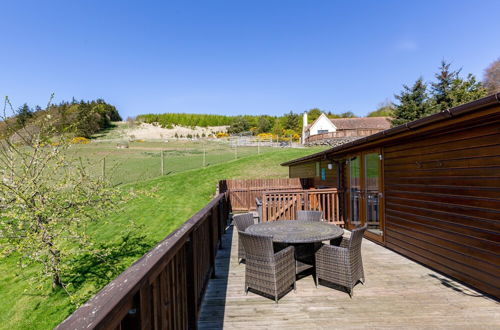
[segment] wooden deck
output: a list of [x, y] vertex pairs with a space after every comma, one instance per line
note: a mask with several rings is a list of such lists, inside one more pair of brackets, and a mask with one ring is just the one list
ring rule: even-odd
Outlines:
[[355, 287], [353, 299], [344, 291], [320, 285], [316, 290], [312, 276], [308, 276], [297, 281], [297, 292], [291, 291], [276, 304], [271, 300], [250, 292], [246, 296], [243, 292], [245, 265], [237, 263], [237, 237], [231, 226], [223, 237], [223, 249], [219, 250], [216, 261], [216, 278], [209, 281], [200, 312], [198, 325], [200, 329], [296, 329], [369, 328], [390, 328], [489, 329], [500, 329], [500, 306], [499, 302], [434, 271], [365, 239], [362, 247], [366, 279], [366, 285], [359, 284]]

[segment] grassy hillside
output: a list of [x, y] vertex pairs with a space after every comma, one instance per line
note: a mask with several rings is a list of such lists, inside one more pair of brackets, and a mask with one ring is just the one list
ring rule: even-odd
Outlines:
[[[154, 178], [161, 175], [161, 154], [163, 150], [164, 174], [169, 175], [191, 169], [202, 168], [205, 151], [205, 164], [211, 166], [233, 160], [235, 156], [235, 150], [227, 143], [216, 140], [169, 140], [168, 142], [160, 141], [130, 142], [127, 149], [117, 149], [116, 143], [101, 139], [91, 143], [72, 146], [72, 151], [82, 158], [94, 172], [100, 175], [102, 171], [103, 159], [106, 158], [106, 177], [114, 184], [123, 184], [136, 182]], [[239, 146], [236, 155], [241, 158], [257, 154], [257, 146]], [[277, 148], [267, 147], [260, 147], [260, 153], [274, 152]]]
[[[106, 221], [95, 226], [93, 235], [96, 240], [104, 242], [110, 240], [119, 233], [120, 224], [126, 223], [131, 219], [140, 224], [145, 224], [144, 231], [154, 242], [158, 242], [205, 205], [213, 196], [216, 184], [220, 179], [239, 178], [254, 178], [287, 177], [287, 168], [279, 166], [280, 162], [307, 155], [321, 149], [282, 149], [262, 155], [255, 155], [202, 169], [196, 169], [127, 186], [141, 190], [154, 191], [154, 196], [143, 195], [131, 201]], [[44, 291], [36, 291], [27, 284], [24, 278], [27, 272], [37, 272], [36, 267], [21, 272], [13, 258], [9, 258], [0, 260], [0, 296], [2, 300], [0, 307], [0, 329], [49, 329], [55, 326], [73, 311], [68, 297], [61, 291], [55, 293], [51, 291], [47, 283]], [[129, 265], [133, 261], [128, 259]]]

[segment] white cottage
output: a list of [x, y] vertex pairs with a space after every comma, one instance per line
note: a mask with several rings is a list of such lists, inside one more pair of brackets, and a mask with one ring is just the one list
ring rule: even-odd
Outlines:
[[[326, 138], [339, 137], [357, 137], [370, 135], [386, 129], [390, 128], [390, 117], [374, 117], [352, 118], [343, 118], [329, 119], [323, 112], [312, 124], [308, 125], [307, 113], [304, 113], [303, 120], [302, 143], [307, 142], [310, 136], [321, 135]], [[327, 136], [324, 133], [334, 133]]]

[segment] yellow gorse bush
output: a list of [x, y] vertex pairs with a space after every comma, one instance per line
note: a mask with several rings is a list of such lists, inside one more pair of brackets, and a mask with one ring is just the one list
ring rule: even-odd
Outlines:
[[86, 144], [90, 143], [90, 140], [88, 138], [82, 137], [75, 137], [71, 139], [70, 143], [73, 144]]
[[266, 141], [271, 139], [272, 138], [273, 140], [277, 140], [278, 136], [274, 134], [270, 133], [261, 133], [257, 135], [257, 138], [260, 140], [266, 140]]
[[224, 132], [219, 132], [216, 134], [216, 138], [220, 138], [229, 137], [229, 134]]

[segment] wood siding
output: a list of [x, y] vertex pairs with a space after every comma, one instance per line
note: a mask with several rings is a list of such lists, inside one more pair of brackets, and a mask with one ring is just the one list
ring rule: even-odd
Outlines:
[[[327, 160], [319, 161], [319, 175], [317, 175], [317, 167], [316, 162], [311, 162], [290, 166], [289, 170], [289, 174], [290, 178], [308, 178], [312, 179], [313, 187], [317, 188], [321, 187], [330, 188], [338, 188], [338, 175], [337, 164], [331, 161]], [[326, 176], [325, 180], [322, 180], [321, 175], [321, 171], [323, 168], [326, 172]], [[329, 171], [328, 167], [329, 162], [333, 164], [333, 168]]]
[[385, 243], [387, 247], [465, 282], [495, 296], [500, 298], [500, 114], [490, 117], [486, 120], [466, 122], [449, 127], [438, 132], [384, 147], [385, 223]]

